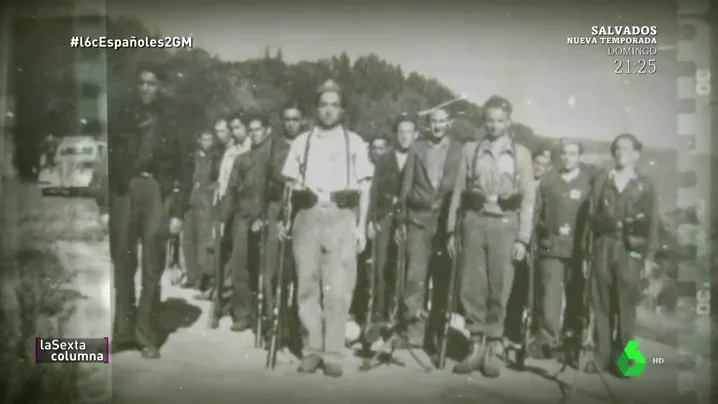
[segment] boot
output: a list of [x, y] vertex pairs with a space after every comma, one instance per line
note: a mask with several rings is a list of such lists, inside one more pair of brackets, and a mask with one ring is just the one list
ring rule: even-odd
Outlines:
[[298, 369], [297, 369], [299, 373], [306, 373], [310, 374], [315, 372], [321, 366], [323, 361], [320, 355], [314, 354], [310, 354], [304, 357], [303, 357], [299, 365]]
[[456, 364], [453, 369], [453, 372], [457, 374], [468, 374], [474, 371], [479, 370], [482, 366], [484, 351], [484, 340], [482, 335], [472, 335], [470, 351], [466, 358], [461, 362]]
[[492, 339], [487, 341], [486, 349], [484, 349], [483, 362], [480, 370], [481, 370], [483, 375], [488, 378], [495, 378], [500, 376], [501, 362], [498, 356], [501, 346], [501, 339]]

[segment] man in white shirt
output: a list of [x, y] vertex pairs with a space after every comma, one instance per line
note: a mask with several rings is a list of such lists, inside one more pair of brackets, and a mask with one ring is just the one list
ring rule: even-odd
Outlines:
[[282, 172], [292, 193], [292, 206], [296, 213], [292, 230], [293, 250], [296, 266], [299, 317], [304, 329], [303, 357], [298, 372], [312, 373], [322, 366], [325, 376], [341, 377], [346, 327], [357, 275], [357, 254], [365, 248], [370, 181], [373, 175], [373, 167], [366, 153], [366, 146], [362, 138], [346, 129], [342, 123], [345, 101], [340, 86], [329, 80], [317, 90], [318, 126], [300, 135], [292, 142]]

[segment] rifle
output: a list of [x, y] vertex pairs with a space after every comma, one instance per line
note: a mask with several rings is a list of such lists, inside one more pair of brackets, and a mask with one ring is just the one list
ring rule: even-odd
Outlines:
[[[264, 317], [264, 302], [265, 298], [264, 293], [264, 269], [260, 263], [257, 271], [257, 276], [255, 310], [255, 333], [254, 344], [255, 348], [262, 348]], [[268, 233], [264, 227], [266, 222], [263, 221], [261, 230], [259, 252], [260, 262], [264, 255], [264, 250], [267, 240]]]
[[534, 239], [529, 243], [529, 249], [526, 258], [528, 282], [527, 291], [527, 295], [522, 314], [521, 325], [521, 332], [522, 338], [520, 347], [516, 353], [515, 362], [516, 366], [520, 369], [524, 369], [527, 356], [528, 346], [530, 342], [533, 323], [534, 298], [535, 278], [535, 267], [534, 263], [536, 258], [536, 244]]
[[[403, 332], [406, 325], [402, 318], [403, 300], [403, 291], [406, 274], [406, 240], [397, 243], [397, 251], [393, 295], [392, 303], [390, 309], [389, 321], [380, 323], [368, 324], [364, 336], [365, 340], [375, 342], [384, 336], [384, 342], [374, 355], [370, 358], [365, 359], [360, 366], [360, 371], [368, 371], [382, 364], [404, 366], [403, 362], [393, 356], [398, 344], [402, 341], [406, 342], [406, 337]], [[419, 366], [426, 372], [430, 371], [431, 367], [426, 365], [406, 343], [408, 352]], [[403, 209], [397, 208], [397, 217], [402, 217]]]
[[[286, 259], [288, 239], [286, 235], [279, 242], [279, 257], [277, 277], [276, 281], [274, 303], [272, 319], [271, 337], [265, 367], [268, 369], [274, 369], [276, 365], [276, 357], [279, 346], [283, 339], [283, 325], [287, 314], [286, 310], [282, 310], [284, 303], [284, 293], [286, 278], [285, 257]], [[284, 214], [282, 225], [284, 229], [288, 229], [291, 224], [292, 213], [291, 196], [291, 190], [288, 186], [285, 190], [282, 203]], [[291, 304], [293, 297], [292, 293], [293, 289], [293, 282], [289, 282], [287, 305]]]
[[450, 276], [447, 291], [447, 299], [444, 316], [444, 320], [438, 362], [438, 369], [445, 369], [446, 363], [447, 345], [451, 322], [457, 303], [457, 297], [459, 264], [460, 250], [461, 246], [462, 230], [461, 225], [463, 221], [463, 210], [460, 206], [456, 215], [456, 224], [454, 234], [454, 255], [452, 262]]
[[[378, 247], [376, 232], [373, 240], [371, 240], [371, 263], [369, 266], [369, 273], [367, 289], [368, 294], [366, 314], [364, 328], [364, 344], [369, 346], [378, 340], [379, 335], [369, 335], [368, 331], [372, 329], [375, 300], [377, 278], [376, 274], [378, 269], [377, 265]], [[373, 222], [375, 227], [377, 223], [376, 217], [372, 217], [372, 224]], [[367, 337], [372, 337], [371, 339]]]
[[[592, 231], [588, 230], [585, 239], [584, 256], [582, 260], [582, 269], [585, 280], [583, 292], [583, 306], [582, 308], [584, 315], [582, 316], [583, 324], [581, 335], [571, 336], [564, 344], [564, 351], [565, 359], [560, 369], [555, 373], [549, 376], [549, 380], [557, 381], [562, 395], [562, 401], [568, 401], [570, 392], [581, 392], [589, 394], [578, 387], [575, 382], [569, 383], [557, 379], [570, 365], [573, 358], [576, 358], [579, 372], [574, 372], [574, 379], [590, 363], [598, 367], [594, 354], [595, 345], [594, 338], [595, 321], [593, 311], [590, 306], [590, 297], [592, 282], [591, 266], [589, 262], [592, 260], [593, 235]], [[616, 402], [624, 401], [615, 394], [601, 372], [597, 374], [610, 400]]]
[[221, 256], [221, 252], [223, 232], [221, 219], [215, 221], [212, 230], [214, 256], [213, 259], [215, 278], [214, 286], [212, 292], [212, 297], [210, 309], [209, 326], [211, 329], [215, 329], [219, 327], [219, 322], [222, 315], [222, 290], [224, 283], [224, 274]]

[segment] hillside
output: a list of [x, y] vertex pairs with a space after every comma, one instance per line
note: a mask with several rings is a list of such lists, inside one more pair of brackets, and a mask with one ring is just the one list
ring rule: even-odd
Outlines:
[[[139, 65], [151, 61], [163, 66], [171, 79], [167, 99], [172, 104], [174, 120], [184, 136], [194, 136], [216, 117], [238, 109], [263, 111], [275, 115], [279, 105], [289, 97], [297, 99], [307, 105], [312, 105], [315, 87], [328, 78], [336, 79], [348, 93], [348, 124], [367, 140], [390, 132], [391, 124], [400, 113], [420, 111], [455, 98], [456, 94], [436, 80], [425, 77], [415, 72], [404, 72], [400, 66], [390, 64], [375, 55], [368, 55], [352, 60], [344, 53], [325, 60], [285, 63], [280, 49], [274, 54], [259, 55], [256, 59], [237, 62], [224, 61], [200, 48], [173, 51], [158, 49], [124, 49], [107, 53], [108, 107], [110, 119], [121, 111], [132, 90], [133, 75]], [[36, 151], [24, 143], [47, 133], [61, 134], [86, 132], [96, 134], [99, 124], [95, 122], [79, 125], [76, 112], [77, 92], [68, 90], [78, 87], [73, 84], [73, 55], [65, 43], [57, 39], [64, 27], [40, 24], [28, 30], [26, 41], [45, 39], [47, 50], [28, 59], [18, 56], [17, 60], [34, 60], [32, 64], [21, 66], [24, 79], [33, 82], [33, 102], [18, 105], [18, 123], [22, 121], [22, 130], [18, 130], [18, 149], [29, 156]], [[644, 160], [648, 163], [647, 170], [654, 178], [661, 180], [661, 205], [668, 209], [674, 209], [677, 181], [676, 168], [676, 152], [671, 150], [647, 150]], [[459, 101], [446, 107], [456, 118], [453, 129], [454, 134], [461, 138], [475, 137], [482, 120], [480, 107], [467, 101]], [[107, 30], [108, 37], [142, 36], [156, 34], [136, 20], [123, 18], [108, 19]], [[527, 122], [516, 126], [517, 139], [532, 149], [556, 140], [537, 136]], [[589, 159], [603, 161], [609, 147], [608, 142], [581, 140]]]

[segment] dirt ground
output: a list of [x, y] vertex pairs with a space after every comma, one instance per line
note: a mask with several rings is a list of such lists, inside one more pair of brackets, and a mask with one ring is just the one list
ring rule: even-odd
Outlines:
[[[315, 402], [326, 399], [348, 403], [371, 402], [381, 403], [396, 399], [423, 404], [483, 402], [493, 403], [558, 403], [563, 397], [560, 386], [565, 383], [575, 387], [564, 402], [596, 402], [621, 401], [633, 403], [666, 403], [689, 399], [679, 394], [678, 384], [695, 383], [695, 391], [707, 391], [700, 380], [692, 382], [679, 377], [680, 354], [668, 345], [644, 339], [640, 346], [649, 363], [642, 377], [626, 380], [618, 380], [606, 375], [607, 388], [598, 376], [566, 371], [554, 380], [549, 377], [559, 369], [558, 364], [547, 361], [529, 361], [530, 371], [521, 372], [506, 369], [498, 379], [488, 380], [477, 374], [470, 377], [452, 375], [450, 360], [446, 370], [435, 370], [425, 374], [404, 351], [396, 355], [407, 363], [406, 367], [381, 367], [366, 373], [358, 372], [360, 361], [348, 350], [344, 378], [329, 379], [321, 375], [303, 375], [296, 372], [297, 359], [288, 354], [281, 356], [274, 372], [264, 370], [265, 352], [254, 348], [251, 332], [237, 334], [229, 331], [229, 320], [225, 319], [218, 330], [208, 330], [208, 303], [192, 300], [193, 293], [170, 285], [166, 276], [163, 287], [163, 327], [169, 336], [162, 348], [162, 359], [154, 361], [143, 360], [138, 353], [130, 352], [111, 356], [110, 365], [87, 366], [87, 370], [91, 375], [83, 386], [83, 403], [107, 403], [111, 393], [115, 404], [154, 402], [162, 398], [177, 403], [254, 403]], [[80, 303], [72, 327], [72, 334], [81, 337], [102, 337], [110, 335], [111, 301], [111, 268], [107, 243], [58, 242], [57, 248], [67, 267], [76, 269], [75, 287], [88, 297]], [[91, 201], [50, 198], [47, 203], [57, 205], [71, 204], [81, 210], [94, 211]], [[692, 374], [708, 379], [708, 364], [705, 360]], [[652, 358], [663, 358], [664, 364], [652, 364]]]

